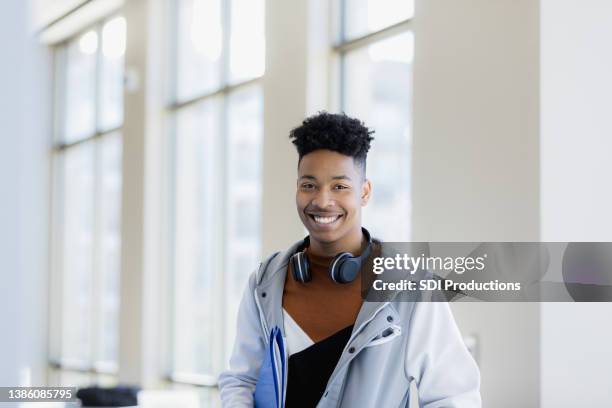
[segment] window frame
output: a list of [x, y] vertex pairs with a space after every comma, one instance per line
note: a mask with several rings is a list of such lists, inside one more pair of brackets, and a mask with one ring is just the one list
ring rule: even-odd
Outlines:
[[[91, 341], [89, 345], [90, 355], [89, 361], [62, 358], [64, 317], [64, 295], [63, 290], [65, 275], [63, 260], [64, 235], [62, 230], [65, 200], [65, 175], [63, 166], [67, 153], [79, 146], [90, 144], [93, 151], [93, 189], [95, 198], [100, 196], [101, 182], [100, 166], [103, 141], [115, 135], [122, 141], [124, 117], [119, 125], [108, 127], [101, 126], [100, 116], [102, 72], [102, 40], [104, 24], [116, 18], [125, 16], [119, 11], [115, 11], [88, 25], [64, 40], [52, 46], [53, 88], [53, 122], [50, 154], [52, 165], [51, 177], [50, 264], [48, 348], [47, 371], [48, 379], [65, 374], [73, 374], [110, 383], [117, 381], [119, 373], [119, 355], [115, 363], [96, 361], [99, 347], [98, 333], [100, 326], [99, 318], [104, 286], [99, 282], [103, 277], [98, 260], [100, 256], [99, 244], [101, 228], [100, 204], [94, 199], [93, 213], [91, 290], [92, 322], [89, 332]], [[66, 90], [68, 69], [68, 46], [90, 31], [94, 31], [99, 39], [95, 55], [94, 90], [93, 96], [94, 116], [94, 131], [71, 142], [64, 142], [65, 129]]]
[[[168, 384], [193, 386], [207, 390], [217, 389], [217, 375], [208, 373], [202, 374], [175, 371], [174, 343], [176, 334], [174, 330], [174, 317], [176, 313], [175, 293], [175, 226], [176, 213], [175, 209], [176, 183], [176, 151], [177, 135], [176, 117], [183, 111], [215, 99], [219, 102], [218, 114], [219, 132], [215, 136], [220, 141], [219, 150], [222, 156], [216, 169], [221, 186], [225, 186], [229, 175], [227, 159], [230, 147], [228, 126], [229, 100], [233, 94], [252, 87], [258, 87], [262, 94], [263, 107], [263, 85], [265, 74], [252, 78], [236, 81], [230, 81], [230, 36], [232, 28], [231, 13], [232, 1], [221, 0], [221, 27], [222, 33], [219, 86], [212, 90], [203, 92], [181, 100], [177, 98], [178, 70], [177, 45], [179, 40], [178, 29], [178, 12], [180, 0], [169, 0], [166, 6], [169, 35], [169, 39], [165, 53], [171, 62], [168, 69], [168, 85], [165, 90], [166, 98], [163, 114], [169, 127], [165, 131], [168, 149], [166, 160], [169, 166], [168, 180], [170, 196], [167, 215], [168, 223], [167, 229], [169, 233], [166, 241], [169, 253], [163, 269], [169, 283], [168, 294], [168, 306], [164, 318], [164, 325], [169, 328], [163, 352], [164, 381]], [[216, 269], [213, 280], [219, 283], [212, 303], [224, 306], [219, 308], [219, 320], [227, 324], [236, 324], [227, 320], [227, 311], [225, 305], [225, 294], [227, 285], [225, 273], [220, 272], [228, 265], [227, 222], [229, 218], [227, 206], [229, 195], [228, 187], [224, 187], [219, 192], [222, 201], [218, 221], [212, 227], [221, 239], [216, 249], [220, 254], [220, 267]], [[222, 353], [224, 357], [231, 348], [226, 339], [226, 325], [218, 331], [220, 337], [214, 341], [222, 344]], [[263, 111], [261, 120], [263, 128]]]
[[[348, 39], [346, 36], [346, 0], [336, 0], [331, 8], [332, 19], [334, 23], [331, 24], [333, 32], [332, 38], [335, 38], [331, 46], [331, 50], [335, 77], [338, 81], [332, 81], [331, 88], [337, 102], [337, 108], [341, 111], [346, 105], [344, 98], [346, 87], [345, 63], [347, 54], [353, 51], [367, 47], [373, 44], [407, 32], [414, 32], [413, 22], [414, 16], [405, 19], [375, 31]], [[338, 82], [338, 85], [334, 85], [334, 82]]]
[[[342, 112], [346, 111], [347, 105], [346, 97], [347, 91], [347, 60], [352, 52], [357, 52], [375, 44], [409, 33], [414, 34], [414, 14], [407, 18], [382, 28], [355, 37], [347, 38], [346, 33], [347, 20], [346, 5], [347, 0], [333, 0], [328, 10], [331, 16], [332, 23], [330, 25], [331, 32], [330, 59], [331, 72], [329, 85], [331, 106], [336, 111]], [[408, 220], [407, 230], [411, 231], [412, 225]], [[407, 215], [409, 221], [411, 209], [409, 206]], [[412, 104], [409, 110], [413, 110]]]

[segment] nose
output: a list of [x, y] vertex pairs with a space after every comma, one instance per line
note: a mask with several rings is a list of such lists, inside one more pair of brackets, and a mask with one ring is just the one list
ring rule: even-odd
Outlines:
[[330, 193], [327, 189], [320, 189], [316, 194], [311, 203], [314, 206], [324, 209], [335, 204], [335, 202], [332, 197]]

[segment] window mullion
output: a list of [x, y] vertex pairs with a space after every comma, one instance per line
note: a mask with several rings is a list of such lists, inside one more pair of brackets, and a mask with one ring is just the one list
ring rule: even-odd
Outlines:
[[221, 0], [222, 26], [222, 36], [221, 59], [221, 89], [225, 89], [228, 85], [230, 76], [229, 74], [231, 52], [230, 48], [231, 32], [231, 6], [232, 0]]
[[169, 40], [165, 47], [165, 53], [169, 59], [169, 61], [173, 61], [174, 63], [167, 64], [168, 68], [168, 72], [166, 78], [168, 78], [166, 89], [164, 88], [165, 104], [173, 105], [177, 105], [178, 101], [178, 65], [176, 62], [179, 54], [177, 45], [179, 36], [178, 33], [179, 18], [178, 7], [178, 0], [173, 1], [165, 1], [170, 23], [168, 26]]
[[169, 314], [167, 320], [168, 333], [170, 333], [165, 355], [166, 359], [163, 363], [169, 377], [175, 372], [175, 362], [176, 328], [177, 326], [175, 317], [177, 313], [176, 298], [177, 278], [176, 257], [176, 236], [177, 220], [176, 212], [177, 182], [177, 150], [178, 138], [177, 111], [170, 118], [169, 131], [170, 129], [169, 154], [169, 176], [168, 197], [173, 197], [168, 200], [168, 220], [168, 241], [169, 246], [168, 261], [166, 265], [166, 271], [170, 272], [169, 283], [169, 289], [168, 304]]
[[339, 28], [339, 43], [343, 45], [346, 41], [346, 0], [339, 0], [340, 5], [339, 6], [340, 27]]
[[63, 152], [53, 155], [53, 179], [55, 187], [52, 191], [52, 209], [51, 232], [52, 236], [51, 247], [51, 274], [49, 299], [50, 303], [49, 312], [49, 337], [51, 340], [49, 349], [50, 359], [59, 359], [62, 355], [63, 328], [65, 323], [63, 317], [63, 294], [64, 270], [63, 266], [64, 262], [63, 256], [64, 240], [64, 202], [65, 198], [64, 189], [64, 158], [65, 154]]
[[[63, 354], [63, 328], [65, 324], [63, 311], [64, 307], [63, 301], [64, 287], [64, 227], [65, 177], [64, 166], [65, 152], [59, 151], [52, 151], [52, 182], [54, 187], [51, 189], [52, 205], [50, 228], [51, 234], [51, 254], [49, 298], [49, 326], [48, 330], [49, 336], [49, 358], [54, 359], [60, 359]], [[65, 101], [65, 88], [67, 72], [67, 56], [66, 45], [62, 45], [55, 48], [53, 55], [54, 59], [54, 75], [53, 98], [54, 102], [53, 119], [53, 131], [52, 140], [53, 144], [59, 143], [64, 133]], [[51, 373], [47, 372], [48, 378]]]
[[346, 39], [345, 35], [341, 33], [341, 41], [337, 44], [335, 44], [331, 47], [337, 52], [346, 52], [364, 47], [373, 43], [395, 36], [404, 32], [412, 30], [413, 22], [412, 18], [410, 18], [399, 22], [376, 31], [351, 39]]
[[215, 301], [220, 307], [221, 313], [218, 314], [218, 321], [214, 324], [221, 329], [215, 332], [219, 335], [215, 340], [219, 352], [215, 365], [218, 370], [222, 369], [225, 352], [226, 334], [227, 314], [225, 303], [226, 286], [228, 281], [227, 275], [230, 265], [227, 241], [228, 237], [228, 205], [230, 204], [228, 182], [229, 178], [228, 171], [229, 144], [228, 125], [228, 97], [231, 90], [228, 85], [230, 76], [231, 40], [231, 16], [232, 0], [222, 2], [223, 33], [222, 48], [222, 86], [225, 90], [222, 96], [220, 115], [219, 142], [220, 151], [218, 155], [220, 159], [217, 167], [219, 174], [221, 201], [218, 210], [220, 214], [218, 229], [220, 235], [218, 252], [220, 261], [220, 268], [216, 268], [217, 274], [216, 279], [219, 283], [219, 289], [216, 293], [220, 295]]
[[95, 139], [101, 138], [109, 134], [121, 132], [123, 125], [119, 125], [118, 127], [115, 127], [92, 134], [70, 143], [64, 144], [59, 144], [52, 148], [56, 151], [61, 151], [69, 149], [80, 144], [89, 142]]
[[228, 183], [229, 177], [228, 172], [229, 168], [228, 163], [229, 150], [228, 119], [228, 98], [225, 94], [221, 101], [220, 118], [220, 131], [217, 137], [220, 139], [218, 145], [220, 149], [218, 156], [220, 159], [217, 168], [219, 172], [219, 191], [221, 199], [218, 206], [220, 225], [218, 225], [219, 237], [219, 243], [218, 254], [221, 254], [220, 258], [220, 268], [217, 268], [217, 278], [220, 286], [217, 292], [220, 296], [216, 300], [217, 304], [221, 306], [218, 316], [219, 321], [215, 322], [215, 326], [221, 329], [215, 333], [220, 334], [216, 340], [220, 350], [217, 368], [221, 368], [224, 354], [225, 336], [226, 331], [225, 328], [226, 324], [231, 324], [226, 321], [227, 313], [225, 305], [225, 300], [226, 286], [228, 281], [227, 276], [230, 265], [227, 241], [228, 237], [228, 205], [230, 204]]
[[95, 29], [98, 36], [98, 47], [96, 51], [95, 70], [95, 76], [94, 83], [95, 83], [93, 96], [94, 100], [94, 130], [96, 134], [99, 134], [101, 129], [100, 122], [100, 100], [102, 81], [102, 60], [103, 62], [102, 53], [103, 45], [102, 25], [100, 24]]
[[[101, 202], [103, 198], [101, 182], [102, 176], [102, 138], [95, 138], [89, 143], [92, 143], [94, 158], [94, 171], [93, 182], [94, 186], [93, 215], [94, 218], [93, 229], [92, 261], [93, 259], [91, 283], [92, 281], [92, 310], [90, 334], [91, 336], [90, 366], [95, 369], [99, 357], [98, 353], [102, 330], [100, 330], [102, 293], [101, 258], [101, 246], [102, 216], [101, 212], [102, 206]], [[100, 128], [100, 101], [101, 71], [103, 40], [102, 36], [101, 25], [95, 28], [99, 38], [98, 47], [96, 54], [95, 71], [94, 112], [94, 128], [97, 134]]]
[[237, 89], [242, 88], [248, 87], [262, 80], [262, 77], [254, 77], [256, 78], [249, 79], [236, 83], [230, 84], [232, 85], [227, 84], [212, 92], [203, 94], [198, 96], [181, 101], [172, 103], [165, 108], [169, 111], [177, 111], [184, 108], [188, 106], [194, 105], [204, 100], [225, 95]]
[[93, 227], [92, 262], [93, 260], [91, 283], [92, 284], [91, 291], [92, 295], [91, 302], [91, 325], [90, 329], [91, 343], [90, 359], [89, 363], [91, 367], [95, 368], [98, 361], [99, 353], [99, 346], [103, 330], [100, 330], [102, 307], [102, 295], [103, 281], [101, 264], [102, 260], [101, 250], [102, 240], [101, 234], [102, 228], [102, 181], [102, 140], [98, 139], [93, 141], [94, 162], [94, 175], [93, 179], [94, 187], [93, 214], [94, 220]]
[[347, 109], [346, 108], [345, 94], [346, 88], [346, 52], [340, 52], [338, 56], [339, 60], [338, 59], [339, 64], [338, 68], [339, 76], [339, 103], [341, 110]]
[[55, 65], [56, 72], [54, 77], [56, 82], [54, 89], [54, 100], [55, 104], [54, 121], [55, 125], [54, 128], [53, 143], [62, 143], [65, 135], [65, 131], [66, 95], [65, 90], [67, 82], [67, 72], [68, 58], [67, 45], [65, 44], [57, 48], [54, 55], [58, 60]]

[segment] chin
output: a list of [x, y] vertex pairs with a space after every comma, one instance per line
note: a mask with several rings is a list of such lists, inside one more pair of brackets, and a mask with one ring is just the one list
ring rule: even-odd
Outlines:
[[328, 233], [322, 233], [318, 231], [309, 231], [309, 235], [311, 238], [316, 240], [322, 243], [331, 243], [337, 240], [337, 239], [334, 234]]
[[342, 235], [340, 231], [324, 231], [308, 230], [309, 234], [311, 238], [320, 242], [324, 244], [331, 244], [339, 240]]

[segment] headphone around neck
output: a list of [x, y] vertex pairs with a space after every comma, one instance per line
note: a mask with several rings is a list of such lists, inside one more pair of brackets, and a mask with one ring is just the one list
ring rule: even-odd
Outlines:
[[[370, 255], [372, 244], [372, 240], [368, 231], [362, 227], [362, 231], [367, 242], [366, 247], [360, 256], [354, 256], [348, 252], [341, 252], [334, 257], [331, 262], [328, 271], [331, 279], [337, 283], [350, 283], [355, 279], [361, 268], [363, 263]], [[307, 255], [304, 251], [309, 245], [309, 236], [307, 236], [300, 245], [290, 259], [290, 263], [292, 268], [292, 274], [295, 281], [302, 283], [310, 282], [312, 278], [309, 261]]]

